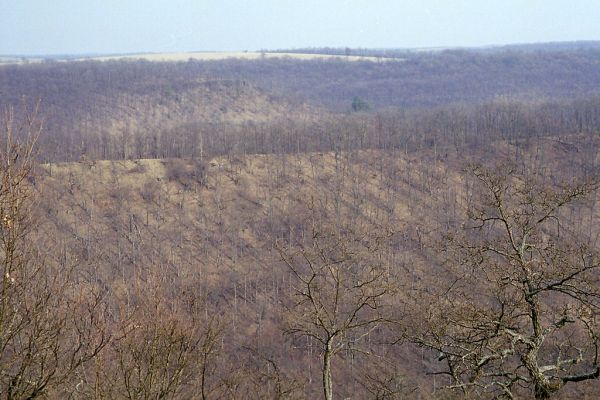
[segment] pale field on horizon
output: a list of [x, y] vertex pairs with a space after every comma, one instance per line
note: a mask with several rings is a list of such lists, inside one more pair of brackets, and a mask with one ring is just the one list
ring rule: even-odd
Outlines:
[[[395, 58], [386, 58], [367, 56], [353, 56], [321, 54], [258, 52], [178, 52], [174, 53], [146, 53], [102, 56], [95, 56], [76, 58], [48, 58], [57, 61], [81, 61], [90, 60], [99, 61], [122, 60], [142, 60], [158, 62], [178, 62], [190, 60], [211, 61], [216, 60], [233, 59], [256, 60], [267, 58], [289, 58], [301, 60], [313, 60], [318, 59], [322, 60], [335, 59], [350, 61], [369, 61], [373, 62], [388, 61], [401, 61], [401, 59]], [[4, 57], [0, 56], [0, 65], [5, 64], [13, 64], [34, 63], [44, 61], [44, 57]]]
[[121, 55], [84, 58], [82, 59], [90, 59], [103, 61], [125, 59], [142, 59], [150, 61], [186, 61], [191, 59], [208, 61], [215, 60], [232, 59], [230, 58], [253, 60], [267, 58], [290, 58], [303, 60], [320, 59], [338, 59], [350, 61], [372, 61], [391, 60], [378, 57], [354, 56], [319, 54], [289, 53], [261, 52], [179, 52], [175, 53], [156, 53]]

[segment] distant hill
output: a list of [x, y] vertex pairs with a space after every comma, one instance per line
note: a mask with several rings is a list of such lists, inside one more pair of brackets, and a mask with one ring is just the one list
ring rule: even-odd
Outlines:
[[[182, 147], [203, 146], [196, 140], [201, 131], [216, 131], [220, 125], [234, 126], [247, 123], [264, 123], [281, 119], [308, 118], [317, 109], [301, 103], [292, 103], [282, 97], [270, 94], [248, 82], [205, 74], [187, 73], [176, 65], [169, 67], [160, 63], [112, 61], [105, 63], [96, 62], [52, 63], [6, 66], [0, 69], [0, 109], [11, 107], [21, 111], [27, 106], [31, 110], [39, 103], [40, 114], [44, 120], [43, 151], [52, 159], [78, 159], [82, 154], [94, 158], [128, 158], [167, 157], [180, 156]], [[195, 143], [186, 143], [187, 138]]]
[[[527, 108], [516, 104], [530, 103], [536, 105], [598, 97], [600, 93], [600, 49], [533, 51], [504, 50], [491, 52], [458, 50], [410, 53], [399, 62], [347, 61], [343, 58], [321, 59], [270, 58], [199, 61], [153, 62], [142, 60], [121, 60], [36, 63], [0, 66], [0, 110], [10, 106], [21, 110], [24, 102], [31, 108], [39, 101], [41, 112], [45, 119], [44, 157], [49, 160], [76, 160], [84, 156], [94, 159], [153, 158], [192, 156], [200, 154], [227, 154], [233, 151], [269, 152], [297, 150], [335, 149], [339, 124], [346, 124], [348, 114], [389, 112], [396, 115], [392, 118], [416, 125], [402, 127], [403, 135], [411, 130], [439, 136], [437, 128], [427, 133], [427, 127], [441, 125], [432, 118], [424, 125], [416, 115], [424, 109], [455, 107], [450, 114], [461, 116], [463, 108], [471, 109], [485, 103], [515, 103], [514, 109], [523, 114]], [[574, 113], [572, 106], [554, 126], [573, 126], [594, 125], [587, 113]], [[359, 147], [378, 142], [371, 137], [361, 137]], [[359, 132], [360, 128], [352, 127], [349, 132]], [[519, 115], [520, 120], [528, 120], [527, 115]], [[414, 116], [405, 118], [406, 112]]]
[[600, 49], [589, 49], [576, 50], [558, 50], [540, 52], [497, 49], [487, 51], [451, 50], [402, 53], [403, 62], [361, 63], [345, 63], [338, 61], [319, 61], [267, 60], [256, 63], [245, 61], [224, 61], [219, 64], [198, 64], [197, 68], [204, 72], [215, 73], [217, 68], [222, 75], [251, 81], [266, 89], [289, 93], [336, 111], [348, 110], [354, 97], [360, 97], [374, 109], [389, 107], [413, 108], [438, 106], [451, 103], [476, 103], [500, 97], [525, 100], [558, 99], [582, 97], [600, 92]]
[[[600, 42], [575, 42], [515, 45], [472, 49], [438, 49], [434, 51], [419, 51], [364, 49], [312, 49], [314, 54], [307, 54], [311, 49], [300, 49], [298, 54], [286, 53], [203, 53], [151, 54], [113, 56], [93, 59], [121, 59], [104, 63], [44, 63], [37, 65], [6, 65], [0, 69], [0, 92], [3, 97], [17, 98], [34, 93], [32, 83], [43, 92], [46, 86], [71, 88], [75, 83], [79, 88], [113, 90], [116, 82], [123, 91], [126, 86], [141, 88], [144, 84], [160, 80], [163, 86], [171, 85], [175, 89], [197, 81], [221, 79], [247, 82], [272, 94], [309, 102], [340, 113], [350, 110], [354, 97], [359, 97], [368, 103], [372, 109], [391, 107], [413, 108], [438, 106], [453, 103], [478, 103], [501, 97], [526, 100], [577, 98], [600, 93]], [[403, 62], [376, 62], [387, 57], [401, 57]], [[146, 60], [153, 60], [160, 65], [149, 64]], [[176, 61], [162, 65], [164, 60]]]

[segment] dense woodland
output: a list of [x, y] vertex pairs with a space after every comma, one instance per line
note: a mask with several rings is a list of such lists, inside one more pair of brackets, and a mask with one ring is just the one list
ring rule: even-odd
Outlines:
[[456, 51], [408, 54], [401, 60], [370, 62], [277, 59], [174, 63], [126, 62], [54, 62], [0, 66], [0, 104], [3, 108], [0, 159], [0, 397], [8, 399], [60, 398], [103, 399], [324, 399], [595, 398], [600, 390], [600, 297], [598, 209], [600, 118], [600, 52], [591, 48], [560, 48], [537, 51]]

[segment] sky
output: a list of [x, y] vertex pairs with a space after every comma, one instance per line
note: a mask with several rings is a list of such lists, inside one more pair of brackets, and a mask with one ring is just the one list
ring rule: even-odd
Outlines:
[[584, 40], [600, 40], [600, 0], [333, 0], [0, 0], [0, 54], [27, 55], [132, 53], [143, 52], [228, 51], [313, 47], [412, 48], [432, 47], [479, 46], [500, 44]]

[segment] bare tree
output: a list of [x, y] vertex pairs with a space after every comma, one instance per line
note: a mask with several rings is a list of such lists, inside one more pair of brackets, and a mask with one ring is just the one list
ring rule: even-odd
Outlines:
[[470, 397], [514, 398], [526, 392], [538, 399], [545, 399], [560, 391], [566, 384], [595, 379], [600, 375], [598, 316], [600, 308], [599, 256], [596, 245], [577, 228], [573, 216], [582, 211], [579, 202], [597, 189], [597, 181], [573, 179], [568, 183], [558, 183], [535, 173], [519, 174], [512, 170], [500, 169], [496, 171], [479, 166], [470, 169], [474, 183], [468, 197], [467, 219], [456, 233], [447, 236], [446, 258], [441, 274], [426, 287], [415, 301], [425, 305], [420, 310], [425, 321], [413, 338], [418, 344], [436, 351], [441, 369], [433, 374], [449, 377], [448, 388], [462, 391]]
[[386, 320], [385, 312], [391, 287], [388, 270], [378, 255], [379, 246], [386, 235], [379, 236], [370, 232], [362, 233], [345, 228], [340, 228], [328, 223], [316, 214], [314, 207], [310, 207], [312, 212], [306, 237], [293, 245], [283, 245], [280, 241], [276, 245], [282, 260], [289, 269], [293, 281], [294, 297], [289, 305], [286, 333], [298, 338], [308, 337], [317, 342], [320, 348], [322, 359], [322, 381], [324, 398], [329, 400], [333, 398], [332, 362], [335, 356], [341, 352], [360, 352], [369, 353], [368, 349], [361, 348], [362, 343], [368, 335], [382, 325]]
[[272, 348], [259, 350], [251, 348], [246, 348], [248, 355], [244, 372], [248, 381], [248, 386], [252, 392], [254, 398], [260, 398], [264, 399], [268, 398], [280, 400], [302, 398], [299, 393], [302, 386], [299, 382], [290, 377], [271, 353], [275, 353], [277, 349]]
[[0, 259], [1, 266], [0, 307], [0, 391], [6, 399], [31, 399], [43, 396], [73, 393], [76, 389], [76, 383], [73, 379], [85, 363], [96, 356], [108, 341], [103, 321], [103, 296], [85, 286], [75, 289], [71, 279], [71, 270], [67, 262], [60, 265], [44, 258], [43, 249], [36, 248], [32, 243], [36, 242], [36, 222], [34, 216], [34, 186], [35, 147], [41, 128], [36, 112], [25, 112], [20, 118], [10, 111], [3, 115], [3, 134], [0, 140]]
[[89, 397], [100, 398], [118, 398], [132, 400], [194, 398], [204, 399], [217, 398], [221, 392], [221, 377], [217, 376], [215, 359], [220, 355], [224, 329], [224, 323], [213, 314], [204, 316], [207, 305], [204, 300], [188, 294], [179, 299], [169, 299], [164, 292], [145, 287], [135, 297], [141, 302], [130, 315], [126, 315], [118, 323], [118, 329], [112, 342], [97, 364], [94, 380], [87, 382]]

